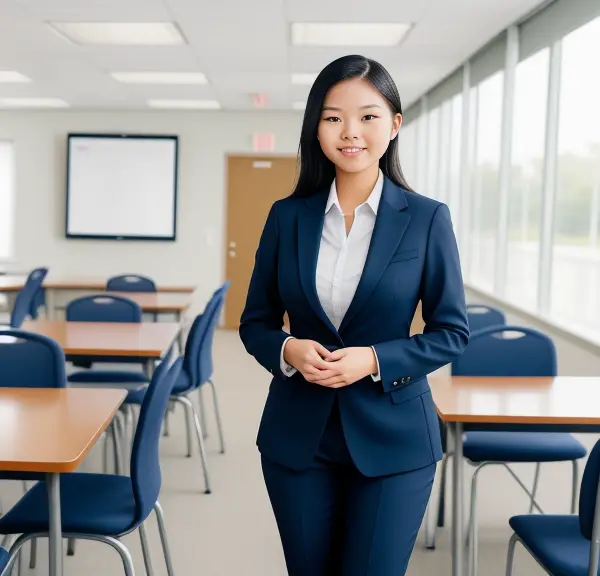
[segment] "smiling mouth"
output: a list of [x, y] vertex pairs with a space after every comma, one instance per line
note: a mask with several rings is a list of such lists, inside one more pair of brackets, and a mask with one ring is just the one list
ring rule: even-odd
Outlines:
[[337, 149], [343, 153], [348, 154], [357, 154], [365, 150], [366, 150], [366, 148], [352, 147], [344, 147], [346, 148]]

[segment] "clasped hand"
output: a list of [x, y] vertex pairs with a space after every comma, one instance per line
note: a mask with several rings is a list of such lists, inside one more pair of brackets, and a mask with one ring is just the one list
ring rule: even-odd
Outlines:
[[304, 339], [289, 339], [284, 348], [284, 360], [302, 374], [306, 381], [319, 385], [332, 388], [339, 388], [350, 385], [369, 375], [377, 373], [377, 362], [375, 354], [371, 347], [354, 347], [344, 348], [331, 352], [317, 342]]

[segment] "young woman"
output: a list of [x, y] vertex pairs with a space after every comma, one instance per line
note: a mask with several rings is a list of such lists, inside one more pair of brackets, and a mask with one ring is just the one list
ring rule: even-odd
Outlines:
[[[347, 56], [330, 63], [316, 79], [308, 99], [300, 140], [300, 175], [293, 195], [274, 204], [264, 226], [240, 328], [241, 338], [247, 350], [273, 377], [258, 436], [264, 477], [278, 527], [290, 576], [400, 576], [405, 573], [431, 490], [436, 463], [442, 456], [438, 420], [426, 375], [458, 357], [467, 345], [469, 333], [458, 251], [447, 206], [413, 192], [404, 181], [398, 158], [397, 136], [402, 122], [400, 97], [390, 74], [378, 63], [361, 56]], [[409, 337], [410, 326], [419, 300], [426, 326], [423, 334]], [[282, 330], [284, 312], [288, 313], [291, 335]]]

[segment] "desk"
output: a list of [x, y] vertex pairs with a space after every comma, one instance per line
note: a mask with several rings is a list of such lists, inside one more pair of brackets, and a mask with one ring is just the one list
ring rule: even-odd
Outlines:
[[117, 356], [145, 359], [150, 371], [154, 360], [162, 358], [180, 332], [180, 324], [163, 322], [157, 323], [72, 322], [45, 320], [23, 322], [22, 330], [45, 335], [55, 340], [62, 348], [66, 355], [77, 356], [96, 356], [100, 357]]
[[430, 378], [430, 386], [439, 415], [447, 424], [454, 441], [452, 516], [452, 576], [464, 576], [463, 521], [463, 451], [462, 434], [466, 429], [489, 429], [497, 424], [519, 431], [546, 429], [557, 432], [600, 432], [600, 377], [511, 378], [455, 377], [436, 375]]
[[126, 396], [126, 390], [81, 388], [44, 389], [0, 388], [0, 469], [14, 471], [41, 472], [46, 474], [49, 506], [50, 576], [62, 576], [62, 537], [60, 495], [60, 474], [76, 470], [95, 443], [109, 425]]
[[[93, 294], [106, 291], [107, 278], [91, 277], [60, 277], [54, 278], [50, 277], [44, 281], [43, 286], [46, 290], [46, 304], [48, 312], [50, 318], [54, 318], [54, 313], [58, 305], [65, 305], [67, 302], [59, 302], [59, 293], [69, 292], [68, 300], [83, 295]], [[13, 308], [15, 295], [24, 287], [26, 279], [25, 275], [5, 275], [0, 277], [0, 293], [5, 293], [9, 300], [9, 310]], [[157, 284], [157, 293], [163, 294], [186, 294], [191, 295], [197, 287], [191, 284]]]

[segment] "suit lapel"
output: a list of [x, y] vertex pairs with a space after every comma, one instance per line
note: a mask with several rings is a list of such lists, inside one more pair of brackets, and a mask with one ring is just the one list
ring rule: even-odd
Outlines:
[[338, 332], [324, 311], [319, 300], [316, 287], [316, 268], [325, 214], [325, 208], [330, 190], [326, 189], [306, 199], [300, 206], [298, 213], [298, 255], [300, 279], [302, 288], [313, 310], [333, 333], [338, 336]]
[[407, 205], [403, 190], [386, 177], [375, 224], [364, 269], [354, 296], [341, 324], [339, 331], [341, 333], [366, 303], [370, 297], [398, 246], [409, 224], [411, 217], [404, 209]]

